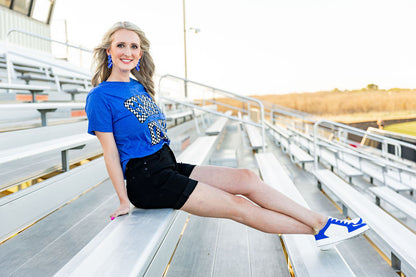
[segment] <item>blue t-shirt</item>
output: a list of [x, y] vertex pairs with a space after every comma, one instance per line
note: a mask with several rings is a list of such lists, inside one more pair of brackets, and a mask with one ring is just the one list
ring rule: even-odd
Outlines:
[[167, 135], [166, 120], [164, 115], [156, 104], [144, 88], [138, 81], [131, 79], [130, 82], [103, 82], [91, 90], [87, 97], [85, 110], [89, 121], [88, 128], [88, 133], [95, 135], [95, 131], [104, 132], [112, 132], [117, 146], [123, 171], [124, 172], [128, 161], [133, 158], [141, 158], [152, 154], [160, 150], [165, 143], [169, 144], [169, 139]]

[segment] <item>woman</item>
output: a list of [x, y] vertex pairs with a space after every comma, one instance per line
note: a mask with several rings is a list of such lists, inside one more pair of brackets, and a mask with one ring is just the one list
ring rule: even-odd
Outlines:
[[249, 170], [210, 166], [204, 166], [176, 163], [175, 158], [170, 148], [164, 116], [154, 101], [154, 84], [152, 79], [154, 71], [154, 64], [149, 52], [149, 42], [142, 31], [136, 26], [128, 22], [118, 22], [105, 35], [101, 44], [93, 51], [97, 67], [92, 83], [94, 87], [87, 97], [86, 110], [89, 121], [88, 132], [98, 137], [103, 149], [105, 162], [109, 175], [120, 200], [120, 206], [111, 215], [111, 219], [129, 212], [130, 202], [138, 208], [169, 208], [180, 209], [195, 215], [210, 217], [228, 218], [265, 232], [279, 234], [314, 234], [318, 247], [327, 248], [341, 241], [362, 233], [369, 228], [361, 219], [350, 221], [343, 221], [328, 217], [305, 208], [262, 182], [259, 177]]

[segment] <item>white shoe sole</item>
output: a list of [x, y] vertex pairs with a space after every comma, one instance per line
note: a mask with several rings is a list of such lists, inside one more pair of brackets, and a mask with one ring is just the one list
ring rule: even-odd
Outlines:
[[352, 238], [356, 237], [360, 235], [369, 229], [368, 225], [365, 226], [350, 233], [346, 236], [342, 236], [331, 238], [326, 239], [320, 243], [317, 242], [317, 246], [321, 249], [319, 250], [328, 250], [332, 248], [339, 243]]

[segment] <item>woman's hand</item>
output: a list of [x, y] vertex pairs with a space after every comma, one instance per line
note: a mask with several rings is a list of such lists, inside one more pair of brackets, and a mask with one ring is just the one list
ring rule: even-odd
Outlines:
[[94, 131], [101, 144], [103, 149], [105, 163], [111, 180], [119, 199], [120, 203], [119, 208], [110, 215], [111, 220], [118, 216], [123, 215], [128, 213], [130, 209], [130, 204], [127, 193], [121, 164], [120, 163], [119, 153], [116, 144], [113, 133], [109, 132], [104, 132]]
[[111, 220], [113, 220], [117, 217], [121, 215], [123, 215], [129, 213], [130, 209], [130, 204], [128, 203], [123, 203], [125, 204], [120, 204], [119, 208], [113, 212], [110, 216]]

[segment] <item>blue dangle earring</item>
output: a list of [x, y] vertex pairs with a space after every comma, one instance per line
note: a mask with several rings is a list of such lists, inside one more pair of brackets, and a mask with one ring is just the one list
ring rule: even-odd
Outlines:
[[140, 59], [139, 59], [137, 64], [135, 68], [137, 71], [140, 71]]
[[112, 68], [113, 64], [112, 59], [110, 53], [108, 56], [107, 64], [108, 63], [107, 67], [110, 69]]

